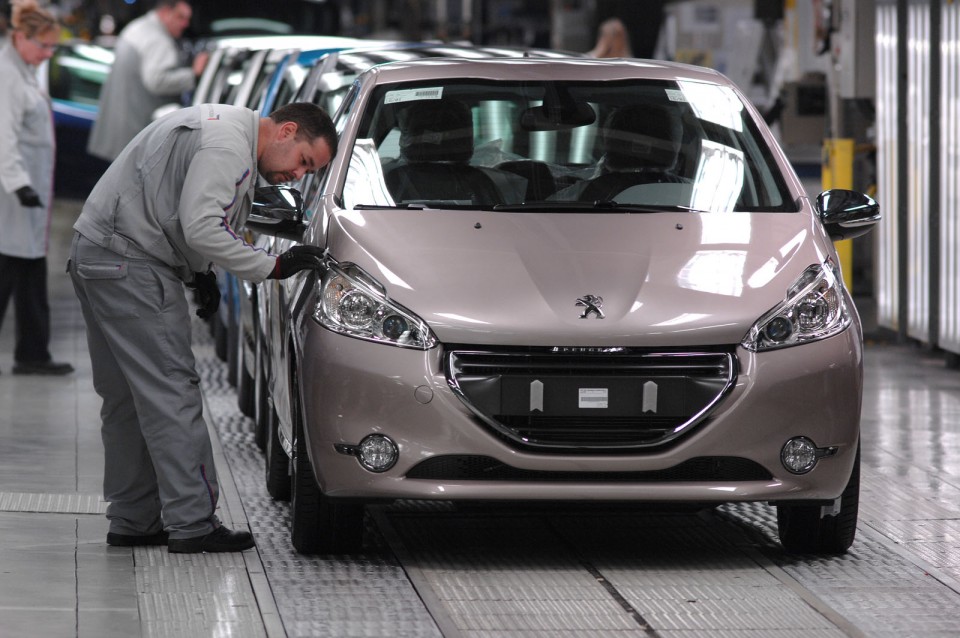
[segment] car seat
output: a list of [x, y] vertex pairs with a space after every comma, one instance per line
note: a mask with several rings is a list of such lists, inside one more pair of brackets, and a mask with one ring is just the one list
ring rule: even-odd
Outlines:
[[609, 200], [633, 185], [648, 183], [685, 183], [689, 181], [674, 173], [682, 142], [683, 128], [679, 112], [675, 109], [653, 104], [623, 106], [611, 113], [605, 122], [598, 137], [604, 173], [590, 180], [578, 198], [582, 201]]
[[386, 170], [385, 182], [396, 203], [442, 201], [464, 204], [494, 205], [502, 202], [502, 197], [493, 180], [482, 169], [468, 165], [474, 151], [473, 123], [470, 109], [461, 102], [448, 99], [413, 102], [398, 114], [400, 133], [400, 163]]
[[524, 178], [526, 182], [524, 201], [541, 201], [546, 200], [556, 192], [557, 188], [556, 182], [547, 164], [538, 160], [523, 159], [505, 161], [496, 165], [497, 169], [509, 172]]

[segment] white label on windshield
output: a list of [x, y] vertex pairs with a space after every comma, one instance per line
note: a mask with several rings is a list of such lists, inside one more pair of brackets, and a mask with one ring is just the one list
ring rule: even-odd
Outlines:
[[395, 90], [387, 92], [385, 99], [385, 104], [422, 100], [433, 100], [442, 98], [443, 87], [434, 87], [431, 88]]
[[681, 90], [673, 89], [665, 89], [665, 91], [669, 100], [677, 102], [687, 102], [686, 97]]
[[579, 408], [608, 408], [608, 389], [604, 388], [579, 388]]

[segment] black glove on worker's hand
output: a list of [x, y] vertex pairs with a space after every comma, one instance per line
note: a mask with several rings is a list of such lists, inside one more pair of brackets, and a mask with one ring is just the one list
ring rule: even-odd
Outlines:
[[16, 190], [15, 192], [22, 206], [27, 207], [43, 207], [43, 204], [37, 192], [31, 187], [31, 186], [27, 185]]
[[197, 291], [197, 300], [200, 306], [196, 311], [196, 315], [203, 319], [210, 318], [217, 310], [220, 302], [221, 296], [217, 283], [215, 272], [198, 273], [195, 276], [193, 283], [186, 285], [191, 288]]
[[305, 245], [300, 245], [291, 248], [277, 257], [276, 265], [269, 278], [278, 279], [285, 279], [303, 270], [312, 268], [317, 269], [323, 266], [324, 250], [318, 247]]

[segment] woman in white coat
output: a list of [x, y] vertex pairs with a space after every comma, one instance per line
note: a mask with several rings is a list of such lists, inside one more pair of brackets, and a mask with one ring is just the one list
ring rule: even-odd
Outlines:
[[47, 294], [47, 251], [55, 151], [54, 132], [49, 97], [40, 90], [36, 77], [36, 66], [52, 56], [60, 36], [60, 26], [53, 14], [37, 5], [37, 0], [13, 0], [12, 30], [0, 53], [0, 75], [4, 85], [0, 95], [0, 202], [0, 323], [12, 296], [15, 308], [14, 374], [66, 374], [73, 371], [71, 364], [54, 362], [49, 352], [50, 322]]

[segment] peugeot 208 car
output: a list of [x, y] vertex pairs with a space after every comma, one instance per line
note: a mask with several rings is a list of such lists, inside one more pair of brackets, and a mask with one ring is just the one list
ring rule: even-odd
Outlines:
[[777, 506], [781, 543], [790, 551], [841, 553], [853, 542], [858, 510], [862, 345], [860, 320], [841, 277], [833, 240], [863, 234], [880, 219], [876, 202], [858, 193], [835, 189], [810, 198], [760, 116], [734, 85], [715, 71], [680, 64], [634, 60], [439, 59], [378, 65], [358, 77], [336, 115], [341, 149], [299, 211], [250, 219], [260, 231], [326, 249], [317, 271], [269, 284], [284, 302], [271, 321], [271, 393], [278, 420], [268, 447], [275, 481], [291, 479], [292, 543], [301, 552], [349, 551], [360, 543], [364, 503], [397, 499], [683, 503], [705, 505], [756, 500]]

